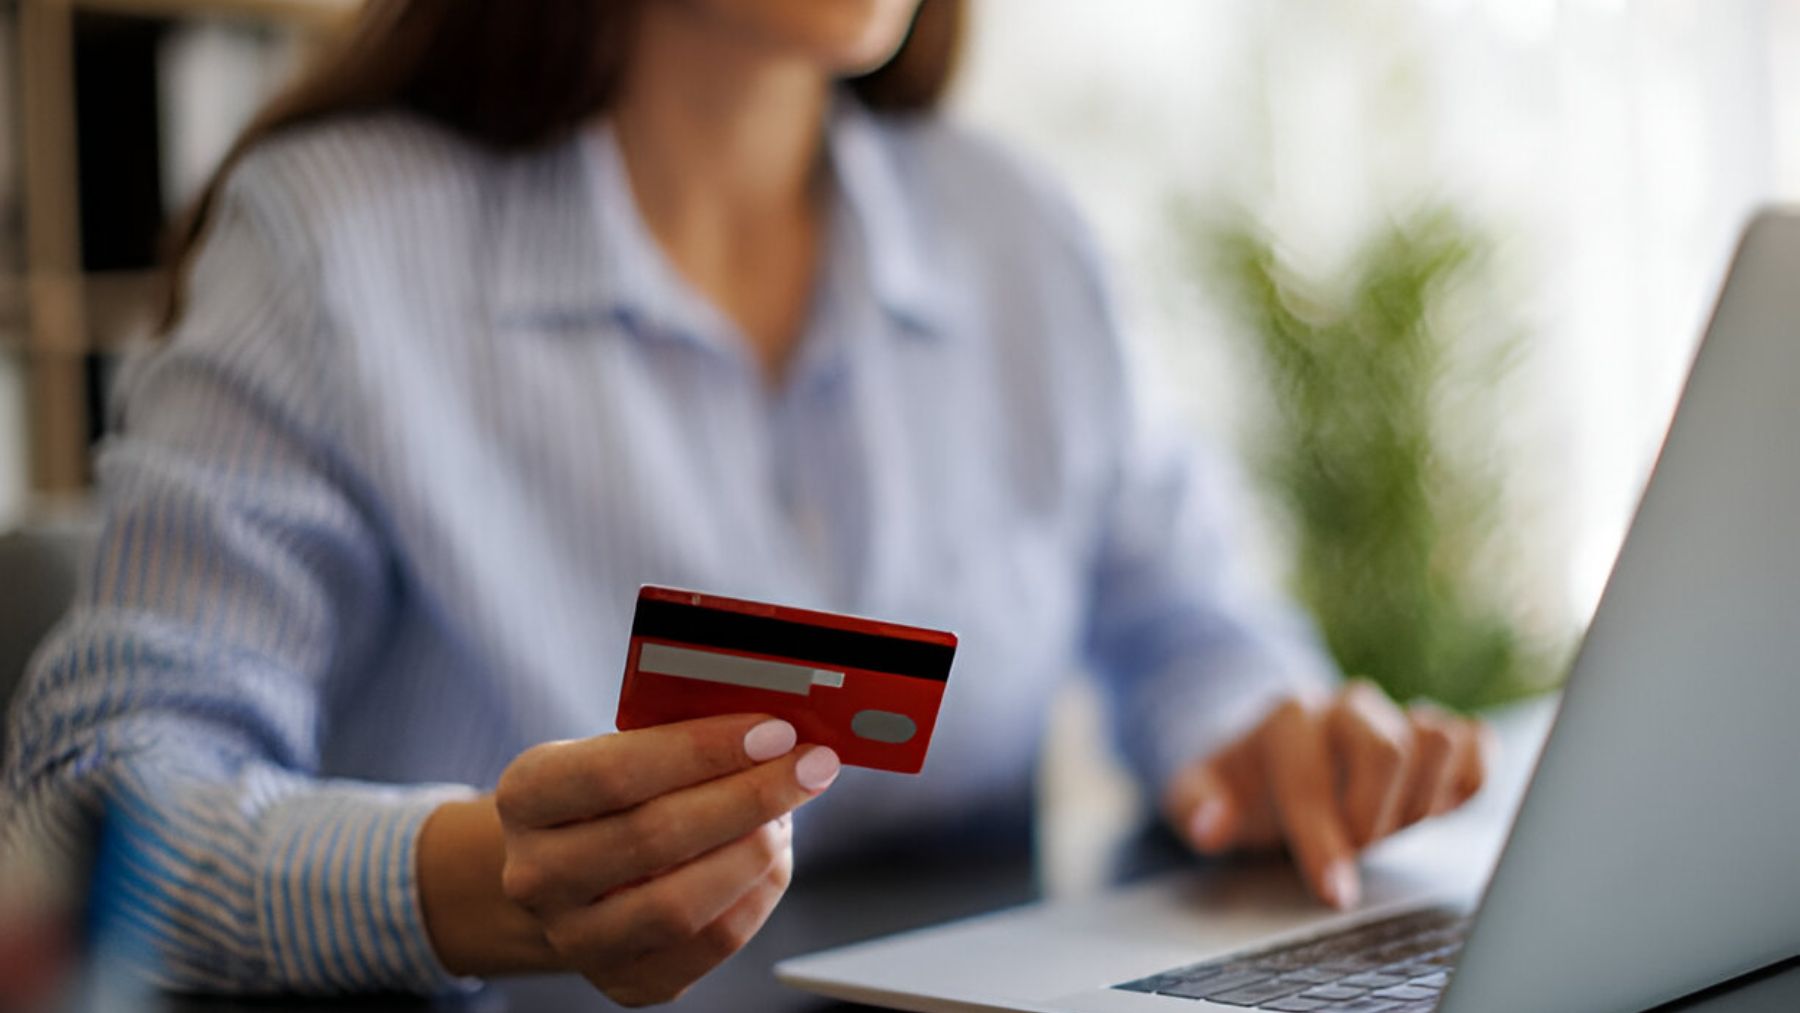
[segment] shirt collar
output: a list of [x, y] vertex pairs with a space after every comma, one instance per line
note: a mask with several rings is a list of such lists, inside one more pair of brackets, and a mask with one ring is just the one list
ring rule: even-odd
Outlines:
[[[650, 333], [707, 340], [730, 331], [716, 310], [690, 287], [664, 256], [637, 212], [623, 160], [610, 127], [603, 125], [549, 149], [506, 161], [501, 170], [496, 205], [494, 279], [497, 317], [504, 322], [565, 326], [610, 319]], [[854, 230], [829, 230], [834, 241], [855, 236], [872, 296], [906, 333], [927, 336], [944, 331], [944, 290], [928, 251], [927, 217], [908, 188], [904, 170], [889, 131], [849, 95], [838, 94], [828, 121], [827, 148], [840, 202], [833, 214], [849, 214]]]
[[858, 228], [873, 293], [886, 311], [903, 323], [908, 332], [923, 335], [941, 334], [946, 323], [945, 286], [930, 250], [929, 225], [934, 219], [909, 187], [901, 152], [896, 147], [892, 127], [886, 127], [851, 95], [838, 92], [828, 127], [828, 151], [845, 210]]

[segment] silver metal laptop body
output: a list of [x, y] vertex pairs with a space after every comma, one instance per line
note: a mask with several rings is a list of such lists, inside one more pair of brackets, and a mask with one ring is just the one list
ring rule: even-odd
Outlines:
[[[1768, 212], [1747, 229], [1658, 463], [1578, 659], [1530, 785], [1460, 951], [1451, 951], [1448, 984], [1428, 999], [1404, 985], [1308, 1006], [1304, 987], [1262, 1002], [1206, 997], [1203, 984], [1156, 986], [1218, 974], [1259, 964], [1231, 959], [1443, 900], [1468, 909], [1493, 858], [1505, 813], [1475, 811], [1403, 835], [1373, 852], [1364, 910], [1345, 917], [1322, 914], [1287, 873], [1212, 867], [1075, 904], [1045, 904], [783, 962], [776, 973], [791, 985], [845, 998], [916, 1010], [1185, 1011], [1268, 1008], [1460, 1013], [1642, 1010], [1800, 955], [1800, 215]], [[1392, 978], [1425, 968], [1396, 964]]]

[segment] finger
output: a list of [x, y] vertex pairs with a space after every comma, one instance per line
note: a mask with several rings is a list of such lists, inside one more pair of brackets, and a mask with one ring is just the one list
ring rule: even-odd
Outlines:
[[1426, 818], [1433, 813], [1438, 801], [1451, 791], [1457, 770], [1454, 764], [1456, 746], [1454, 718], [1429, 704], [1415, 704], [1408, 709], [1407, 718], [1412, 730], [1413, 749], [1415, 757], [1407, 790], [1407, 797], [1402, 809], [1402, 825], [1407, 826]]
[[1354, 906], [1361, 892], [1353, 851], [1336, 802], [1333, 772], [1321, 716], [1301, 703], [1291, 701], [1279, 707], [1266, 724], [1260, 739], [1277, 811], [1288, 842], [1311, 889], [1326, 902], [1341, 909]]
[[1219, 755], [1216, 769], [1236, 806], [1237, 821], [1232, 847], [1240, 849], [1271, 848], [1281, 845], [1284, 839], [1283, 829], [1276, 810], [1269, 781], [1270, 777], [1261, 756], [1260, 729]]
[[1445, 814], [1455, 809], [1460, 803], [1458, 796], [1458, 787], [1463, 778], [1463, 770], [1473, 756], [1478, 755], [1479, 748], [1473, 728], [1461, 720], [1454, 720], [1447, 729], [1451, 739], [1451, 750], [1445, 762], [1445, 771], [1437, 791], [1431, 799], [1427, 813], [1427, 818]]
[[1497, 761], [1500, 745], [1491, 727], [1483, 722], [1471, 719], [1466, 722], [1469, 730], [1473, 748], [1464, 753], [1456, 775], [1452, 807], [1460, 806], [1478, 794], [1486, 782], [1488, 773]]
[[1186, 767], [1172, 782], [1165, 794], [1164, 812], [1178, 835], [1198, 852], [1212, 856], [1234, 850], [1271, 847], [1282, 843], [1282, 832], [1268, 788], [1268, 777], [1260, 757], [1260, 726], [1203, 762]]
[[797, 739], [791, 724], [757, 715], [728, 715], [562, 742], [546, 743], [526, 751], [507, 768], [496, 790], [496, 804], [505, 823], [518, 826], [547, 827], [627, 809], [668, 792], [728, 775], [790, 752]]
[[1182, 772], [1171, 785], [1167, 809], [1173, 829], [1193, 848], [1203, 854], [1214, 855], [1228, 851], [1237, 844], [1243, 809], [1234, 799], [1230, 783], [1223, 773], [1221, 762], [1216, 759], [1191, 766]]
[[1450, 729], [1454, 745], [1449, 763], [1450, 770], [1443, 789], [1433, 801], [1431, 815], [1440, 815], [1453, 811], [1478, 793], [1485, 779], [1488, 764], [1487, 755], [1493, 747], [1490, 730], [1476, 720], [1464, 718], [1451, 718]]
[[732, 841], [788, 813], [825, 790], [838, 773], [840, 761], [828, 747], [812, 746], [769, 763], [655, 798], [624, 813], [515, 837], [506, 870], [508, 894], [536, 911], [583, 905], [611, 890], [654, 876]]
[[670, 1001], [680, 996], [689, 987], [744, 947], [764, 925], [783, 896], [791, 875], [791, 857], [787, 865], [772, 871], [756, 886], [692, 940], [640, 958], [627, 971], [635, 985], [632, 1005]]
[[760, 884], [773, 871], [791, 862], [791, 829], [779, 821], [770, 821], [743, 837], [670, 872], [546, 920], [545, 935], [557, 952], [578, 964], [612, 965], [636, 960], [647, 954], [691, 941]]
[[1360, 680], [1347, 686], [1327, 713], [1326, 722], [1335, 755], [1340, 759], [1344, 773], [1342, 805], [1346, 826], [1354, 845], [1360, 849], [1392, 832], [1397, 826], [1407, 781], [1411, 733], [1404, 713], [1379, 689]]

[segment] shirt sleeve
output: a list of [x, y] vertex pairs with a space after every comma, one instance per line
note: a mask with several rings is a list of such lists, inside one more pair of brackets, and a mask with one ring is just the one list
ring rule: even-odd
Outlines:
[[[1258, 558], [1243, 511], [1247, 497], [1236, 467], [1151, 406], [1109, 306], [1102, 306], [1109, 357], [1105, 420], [1098, 428], [1110, 434], [1108, 481], [1102, 493], [1098, 545], [1094, 555], [1086, 649], [1109, 702], [1117, 741], [1130, 767], [1156, 798], [1180, 768], [1215, 751], [1247, 730], [1282, 696], [1331, 686], [1340, 678], [1309, 618], [1269, 580], [1267, 560]], [[1108, 302], [1103, 281], [1093, 287], [1102, 303]]]
[[227, 187], [192, 275], [192, 301], [178, 329], [130, 366], [117, 395], [122, 411], [100, 460], [105, 518], [93, 569], [71, 611], [39, 651], [12, 714], [0, 817], [0, 865], [11, 852], [78, 854], [104, 825], [92, 904], [103, 939], [126, 942], [116, 951], [156, 986], [203, 992], [438, 990], [462, 985], [439, 966], [422, 925], [415, 873], [416, 831], [436, 804], [469, 791], [457, 786], [389, 786], [319, 778], [326, 698], [347, 677], [367, 677], [396, 591], [386, 545], [337, 448], [344, 420], [331, 377], [340, 370], [304, 219], [294, 214], [274, 171], [250, 160]]
[[1215, 751], [1246, 730], [1282, 696], [1332, 685], [1338, 677], [1306, 615], [1272, 588], [1246, 552], [1235, 473], [1213, 453], [1163, 430], [1160, 434], [1136, 433], [1123, 449], [1116, 485], [1111, 491], [1092, 581], [1094, 589], [1087, 644], [1109, 701], [1117, 739], [1130, 766], [1157, 798], [1178, 769]]

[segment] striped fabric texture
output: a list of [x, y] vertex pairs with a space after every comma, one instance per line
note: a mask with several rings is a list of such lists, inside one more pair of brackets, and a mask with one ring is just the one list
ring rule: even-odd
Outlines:
[[1089, 241], [1054, 189], [990, 146], [937, 119], [884, 121], [843, 98], [828, 125], [836, 197], [815, 302], [797, 357], [778, 384], [764, 377], [734, 327], [674, 271], [637, 215], [621, 156], [605, 127], [529, 155], [497, 156], [402, 113], [373, 114], [295, 131], [262, 146], [233, 173], [191, 277], [189, 310], [170, 338], [136, 357], [122, 378], [99, 472], [107, 521], [83, 596], [41, 650], [10, 715], [0, 845], [81, 853], [104, 823], [99, 901], [148, 981], [199, 991], [432, 991], [459, 986], [434, 959], [419, 913], [413, 851], [420, 823], [441, 801], [491, 787], [510, 758], [533, 743], [610, 731], [636, 587], [650, 581], [954, 629], [963, 641], [926, 768], [918, 778], [851, 770], [798, 820], [801, 864], [967, 826], [1028, 796], [1048, 700], [1064, 674], [1087, 669], [1104, 685], [1123, 752], [1151, 788], [1240, 728], [1282, 690], [1330, 676], [1307, 626], [1246, 570], [1226, 483], [1204, 457], [1145, 422]]

